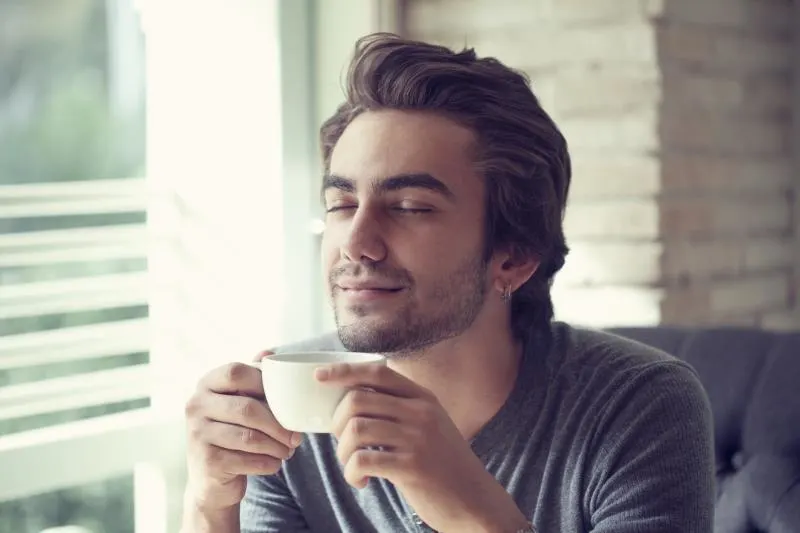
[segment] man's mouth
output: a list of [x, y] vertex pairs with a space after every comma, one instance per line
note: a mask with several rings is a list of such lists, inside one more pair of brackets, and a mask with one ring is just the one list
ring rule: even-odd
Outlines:
[[350, 301], [357, 301], [362, 303], [370, 301], [378, 301], [384, 298], [390, 297], [404, 290], [404, 287], [370, 284], [342, 284], [337, 286], [342, 297]]
[[375, 280], [342, 280], [336, 283], [336, 286], [344, 291], [350, 291], [354, 292], [361, 291], [378, 291], [397, 292], [403, 289], [402, 285], [386, 280], [381, 281]]
[[370, 286], [368, 287], [338, 286], [342, 291], [349, 292], [382, 292], [393, 293], [400, 292], [404, 288], [394, 287], [374, 287]]

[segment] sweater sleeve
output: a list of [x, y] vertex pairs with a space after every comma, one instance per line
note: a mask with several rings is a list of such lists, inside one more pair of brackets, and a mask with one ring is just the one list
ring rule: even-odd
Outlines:
[[681, 361], [652, 363], [632, 376], [628, 375], [600, 419], [594, 459], [590, 463], [589, 481], [585, 504], [593, 533], [709, 533], [713, 530], [714, 488], [713, 431], [711, 410], [704, 390], [693, 370]]
[[289, 489], [281, 472], [271, 476], [248, 476], [246, 494], [240, 506], [240, 533], [304, 533], [310, 531], [301, 511]]

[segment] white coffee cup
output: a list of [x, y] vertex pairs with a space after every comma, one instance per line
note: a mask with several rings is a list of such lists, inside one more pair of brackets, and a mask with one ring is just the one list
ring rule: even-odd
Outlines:
[[385, 356], [373, 353], [322, 351], [319, 352], [299, 352], [275, 354], [262, 359], [260, 364], [266, 400], [269, 407], [279, 424], [291, 431], [306, 433], [330, 433], [332, 429], [332, 419], [336, 408], [346, 393], [346, 388], [320, 382], [314, 377], [317, 368], [337, 363], [386, 365]]

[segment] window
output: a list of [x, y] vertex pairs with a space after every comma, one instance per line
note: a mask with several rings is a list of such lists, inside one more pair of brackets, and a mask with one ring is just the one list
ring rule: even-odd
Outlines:
[[[145, 224], [145, 85], [143, 75], [143, 41], [136, 14], [127, 3], [92, 0], [64, 2], [23, 2], [0, 0], [3, 44], [0, 48], [0, 181], [0, 451], [3, 501], [0, 505], [0, 531], [37, 533], [47, 527], [75, 524], [112, 526], [121, 533], [133, 530], [132, 516], [117, 504], [133, 499], [131, 475], [84, 483], [79, 479], [71, 480], [77, 487], [51, 491], [42, 475], [24, 475], [8, 464], [21, 459], [19, 443], [49, 428], [147, 407], [149, 399], [143, 375], [148, 365]], [[38, 465], [34, 459], [25, 466], [33, 473]]]
[[0, 79], [0, 473], [0, 532], [37, 533], [52, 526], [77, 525], [96, 533], [163, 533], [177, 530], [183, 461], [181, 408], [197, 377], [212, 366], [237, 359], [249, 359], [257, 350], [316, 332], [317, 292], [308, 280], [317, 277], [313, 237], [308, 230], [315, 170], [309, 30], [310, 2], [170, 2], [139, 0], [72, 0], [68, 2], [25, 2], [0, 0], [0, 71], [13, 74]]

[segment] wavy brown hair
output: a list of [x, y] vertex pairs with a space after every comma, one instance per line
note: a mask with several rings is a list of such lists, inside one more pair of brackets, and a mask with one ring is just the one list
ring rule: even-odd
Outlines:
[[321, 127], [320, 136], [324, 167], [328, 171], [333, 148], [349, 123], [363, 111], [387, 109], [422, 111], [440, 114], [472, 129], [477, 137], [476, 163], [485, 180], [486, 199], [485, 256], [487, 260], [496, 249], [506, 249], [517, 257], [534, 257], [541, 263], [534, 275], [513, 294], [511, 306], [512, 329], [517, 338], [526, 338], [530, 331], [543, 331], [553, 318], [553, 308], [550, 292], [553, 277], [563, 266], [568, 250], [563, 232], [562, 223], [571, 177], [571, 167], [566, 140], [531, 90], [528, 77], [493, 58], [478, 58], [473, 48], [456, 52], [445, 47], [402, 38], [392, 34], [380, 33], [364, 37], [357, 42], [346, 80], [346, 100]]

